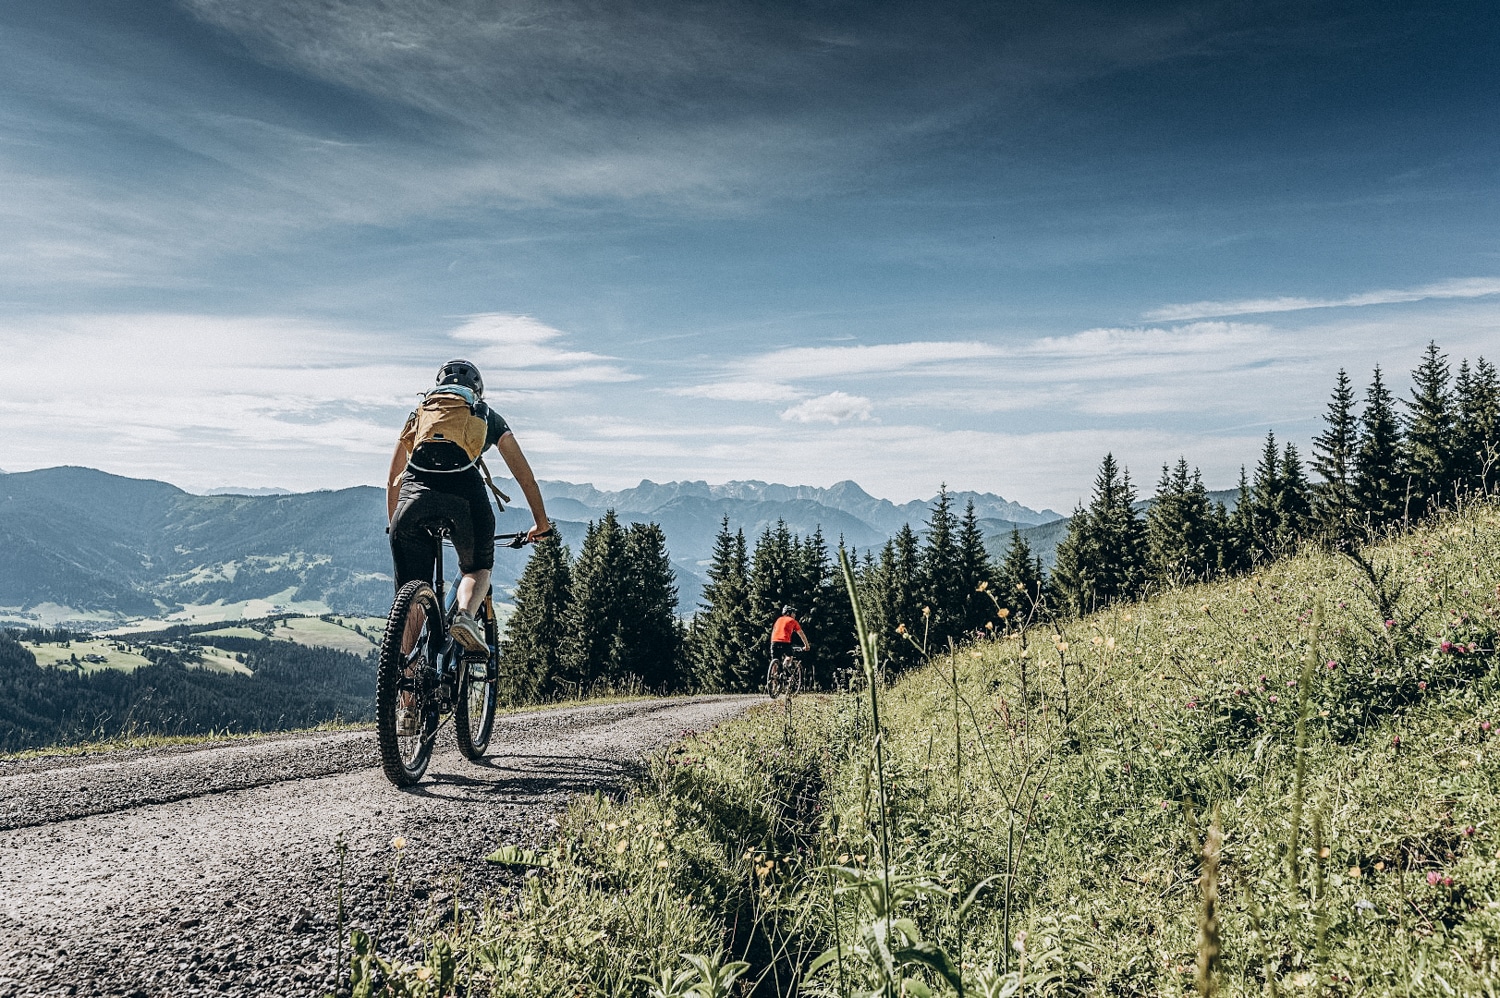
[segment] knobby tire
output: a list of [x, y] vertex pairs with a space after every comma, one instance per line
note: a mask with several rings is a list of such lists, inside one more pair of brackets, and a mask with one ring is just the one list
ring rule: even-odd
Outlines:
[[[430, 761], [438, 718], [431, 687], [436, 656], [444, 640], [443, 616], [434, 591], [428, 583], [413, 580], [399, 590], [391, 606], [379, 652], [376, 695], [377, 731], [383, 770], [392, 783], [402, 788], [414, 785], [422, 778]], [[396, 719], [404, 696], [410, 698], [410, 708], [417, 711], [421, 720], [416, 735], [400, 736]]]
[[492, 599], [486, 599], [482, 611], [487, 646], [486, 675], [485, 680], [475, 680], [469, 674], [470, 664], [465, 662], [461, 664], [462, 671], [454, 715], [454, 723], [457, 746], [464, 757], [475, 762], [485, 755], [492, 732], [496, 707], [498, 674], [498, 628], [494, 613]]

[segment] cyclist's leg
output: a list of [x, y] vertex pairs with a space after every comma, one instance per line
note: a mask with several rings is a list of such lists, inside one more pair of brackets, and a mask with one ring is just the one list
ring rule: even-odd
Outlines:
[[392, 552], [396, 590], [412, 580], [432, 582], [436, 567], [439, 542], [424, 528], [436, 518], [435, 500], [439, 498], [436, 493], [408, 482], [403, 488], [391, 525], [389, 539]]
[[454, 525], [453, 540], [463, 578], [456, 589], [457, 605], [473, 616], [478, 613], [489, 590], [494, 560], [494, 547], [495, 515], [481, 477], [476, 472], [466, 478], [464, 494], [468, 515]]

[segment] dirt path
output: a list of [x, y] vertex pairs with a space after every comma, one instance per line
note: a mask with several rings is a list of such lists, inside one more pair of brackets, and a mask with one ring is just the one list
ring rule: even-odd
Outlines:
[[[426, 779], [414, 791], [397, 791], [379, 773], [373, 732], [350, 732], [274, 738], [201, 749], [0, 768], [0, 995], [319, 995], [333, 992], [339, 883], [351, 923], [379, 933], [383, 947], [398, 945], [408, 926], [443, 917], [457, 903], [470, 907], [516, 882], [514, 875], [481, 862], [502, 841], [534, 846], [547, 840], [570, 794], [621, 787], [651, 749], [745, 711], [754, 697], [699, 697], [563, 709], [501, 717], [485, 765], [475, 766], [441, 745]], [[340, 840], [347, 846], [341, 882], [336, 851]], [[406, 839], [395, 878], [397, 835]]]

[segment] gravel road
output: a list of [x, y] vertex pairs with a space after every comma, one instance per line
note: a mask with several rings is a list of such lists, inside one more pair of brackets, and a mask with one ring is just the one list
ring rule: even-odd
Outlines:
[[[745, 711], [755, 697], [695, 697], [541, 711], [498, 717], [489, 758], [475, 766], [441, 743], [425, 780], [411, 791], [396, 790], [381, 775], [372, 731], [272, 737], [194, 749], [0, 764], [0, 995], [159, 996], [220, 995], [295, 996], [328, 994], [334, 990], [338, 894], [341, 883], [349, 923], [379, 934], [383, 949], [400, 945], [410, 925], [430, 924], [457, 904], [472, 908], [516, 883], [515, 873], [483, 864], [482, 857], [500, 843], [536, 846], [547, 841], [570, 795], [624, 786], [649, 751]], [[337, 850], [340, 840], [347, 846], [341, 878]]]

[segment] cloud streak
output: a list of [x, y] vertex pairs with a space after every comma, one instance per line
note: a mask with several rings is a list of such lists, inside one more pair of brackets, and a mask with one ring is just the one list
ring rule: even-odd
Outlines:
[[1407, 289], [1378, 290], [1337, 298], [1279, 297], [1222, 301], [1203, 301], [1191, 303], [1165, 305], [1145, 313], [1144, 318], [1155, 321], [1176, 321], [1200, 318], [1288, 312], [1318, 309], [1359, 307], [1417, 302], [1434, 299], [1457, 299], [1480, 298], [1500, 294], [1500, 278], [1478, 278], [1454, 279]]

